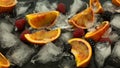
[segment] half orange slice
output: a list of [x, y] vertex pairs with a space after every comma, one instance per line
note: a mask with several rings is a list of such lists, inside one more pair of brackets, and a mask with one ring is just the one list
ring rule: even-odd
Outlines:
[[86, 29], [90, 27], [94, 24], [94, 13], [92, 9], [93, 8], [88, 7], [90, 8], [88, 8], [81, 12], [77, 14], [70, 19], [69, 18], [69, 23], [74, 26], [78, 28]]
[[17, 4], [17, 0], [0, 0], [0, 13], [5, 12], [7, 12], [12, 11], [12, 10], [15, 6]]
[[72, 47], [71, 51], [75, 57], [76, 63], [78, 68], [79, 67], [87, 67], [87, 65], [88, 65], [92, 55], [92, 49], [89, 43], [85, 40], [81, 38], [74, 38], [69, 40], [68, 41], [68, 42]]
[[0, 52], [0, 68], [9, 68], [10, 67], [10, 63], [6, 57]]
[[96, 30], [88, 32], [87, 34], [86, 32], [85, 38], [88, 38], [86, 39], [90, 38], [96, 41], [98, 41], [107, 30], [109, 29], [110, 25], [108, 21], [103, 21], [105, 22], [101, 22], [103, 23], [99, 25]]
[[44, 12], [31, 14], [26, 15], [26, 17], [28, 21], [28, 22], [32, 28], [34, 28], [38, 29], [42, 27], [50, 27], [54, 25], [57, 18], [58, 18], [59, 14], [59, 12], [57, 11], [47, 11], [49, 12]]
[[120, 0], [112, 0], [112, 3], [117, 6], [120, 6]]
[[102, 13], [103, 11], [103, 9], [99, 1], [100, 0], [90, 0], [89, 5], [90, 3], [90, 7], [94, 10], [94, 13]]
[[31, 34], [25, 34], [25, 37], [29, 42], [37, 44], [43, 44], [54, 41], [56, 39], [60, 36], [61, 32], [61, 29], [59, 28], [54, 30], [49, 31], [45, 30], [41, 30]]

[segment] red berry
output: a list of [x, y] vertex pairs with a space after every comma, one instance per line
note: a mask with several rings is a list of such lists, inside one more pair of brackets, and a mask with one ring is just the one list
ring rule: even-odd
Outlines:
[[64, 14], [66, 11], [66, 5], [64, 3], [60, 3], [57, 5], [57, 9], [56, 10]]
[[84, 30], [80, 28], [76, 28], [73, 32], [73, 36], [74, 38], [78, 38], [82, 37], [85, 33], [85, 31]]
[[24, 19], [18, 19], [20, 20], [16, 20], [15, 23], [15, 27], [16, 27], [18, 31], [24, 30], [25, 28], [26, 20]]
[[111, 38], [102, 38], [98, 41], [101, 42], [109, 42], [111, 45], [112, 41], [109, 39]]
[[27, 42], [27, 40], [24, 35], [26, 34], [30, 34], [30, 31], [29, 30], [25, 30], [21, 33], [20, 38], [20, 40], [24, 42]]

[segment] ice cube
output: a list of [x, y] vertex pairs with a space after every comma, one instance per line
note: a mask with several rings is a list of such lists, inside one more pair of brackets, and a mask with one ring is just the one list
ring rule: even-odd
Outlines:
[[57, 3], [50, 4], [47, 0], [40, 0], [36, 3], [35, 12], [44, 12], [52, 10], [55, 10], [56, 6], [57, 8]]
[[34, 56], [31, 61], [33, 63], [37, 62], [45, 64], [45, 63], [49, 62], [53, 62], [59, 60], [58, 56], [62, 53], [63, 49], [62, 51], [62, 48], [58, 47], [52, 43], [50, 43], [52, 42], [48, 43], [41, 48], [40, 50], [37, 54], [37, 55]]
[[111, 3], [113, 2], [109, 1], [105, 1], [103, 4], [103, 7], [104, 11], [108, 11], [114, 13], [116, 8], [116, 6]]
[[[87, 3], [82, 1], [83, 0], [74, 0], [73, 4], [70, 6], [70, 11], [68, 13], [69, 16], [67, 17], [70, 18], [71, 17], [81, 10], [83, 10], [87, 8], [88, 6], [88, 4]], [[78, 8], [78, 6], [79, 6], [79, 7]]]
[[76, 68], [76, 66], [75, 57], [69, 53], [65, 53], [61, 54], [63, 55], [62, 59], [60, 59], [58, 67], [59, 65], [59, 68]]
[[65, 42], [69, 42], [67, 41], [73, 37], [72, 32], [64, 32], [66, 33], [62, 33], [60, 37], [60, 39], [64, 41]]
[[114, 42], [118, 41], [119, 37], [117, 33], [113, 32], [111, 32], [109, 36], [110, 40], [113, 42]]
[[0, 32], [3, 31], [12, 32], [13, 28], [13, 25], [9, 23], [7, 22], [9, 21], [1, 20], [0, 23]]
[[31, 57], [35, 52], [34, 48], [32, 48], [25, 44], [21, 42], [22, 43], [18, 43], [20, 44], [11, 48], [10, 49], [7, 53], [6, 56], [9, 60], [11, 63], [11, 65], [14, 65], [12, 66], [16, 65], [21, 67], [22, 65], [29, 61]]
[[106, 62], [105, 66], [106, 65], [110, 65], [116, 68], [119, 68], [120, 66], [120, 41], [117, 41], [114, 46], [114, 47], [110, 56]]
[[10, 33], [6, 31], [1, 31], [0, 34], [0, 47], [4, 48], [8, 48], [18, 45], [19, 41], [17, 37], [11, 33]]
[[106, 59], [111, 53], [111, 46], [108, 42], [106, 43], [102, 43], [98, 42], [95, 46], [95, 60], [97, 64], [97, 66], [98, 68], [102, 68], [104, 63]]
[[68, 22], [67, 17], [67, 15], [60, 14], [60, 16], [58, 18], [56, 23], [54, 27], [53, 26], [54, 29], [59, 27], [60, 28], [62, 29], [71, 28], [71, 26]]
[[119, 18], [120, 20], [120, 15], [118, 14], [117, 16], [116, 14], [113, 18], [110, 23], [111, 23], [111, 25], [115, 27], [120, 29], [120, 22]]

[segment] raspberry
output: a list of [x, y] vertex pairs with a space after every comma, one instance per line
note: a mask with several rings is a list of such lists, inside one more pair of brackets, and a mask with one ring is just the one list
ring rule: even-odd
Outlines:
[[73, 32], [73, 36], [74, 38], [78, 38], [82, 37], [85, 33], [85, 31], [84, 30], [80, 28], [76, 28]]
[[24, 35], [26, 34], [30, 34], [30, 31], [29, 30], [25, 30], [21, 33], [20, 38], [20, 40], [24, 42], [27, 42], [27, 40]]
[[65, 12], [66, 14], [66, 5], [64, 3], [60, 3], [57, 5], [57, 9], [56, 10], [64, 14]]
[[102, 38], [98, 41], [101, 42], [109, 42], [111, 45], [112, 41], [109, 39], [111, 38]]
[[15, 22], [15, 26], [19, 32], [20, 31], [21, 31], [25, 29], [26, 20], [24, 19], [18, 19], [20, 20], [16, 20]]

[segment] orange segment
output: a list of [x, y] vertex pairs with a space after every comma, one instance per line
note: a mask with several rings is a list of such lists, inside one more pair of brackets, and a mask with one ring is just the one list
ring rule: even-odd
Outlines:
[[87, 65], [88, 65], [92, 55], [92, 49], [90, 45], [86, 40], [79, 38], [74, 38], [69, 40], [68, 41], [68, 42], [72, 47], [71, 51], [75, 57], [76, 63], [78, 68], [79, 67], [87, 67]]
[[0, 0], [0, 13], [5, 12], [11, 11], [15, 6], [17, 4], [17, 0]]
[[99, 1], [100, 0], [90, 0], [90, 2], [89, 3], [91, 8], [93, 8], [94, 12], [97, 13], [102, 13], [103, 11], [103, 9]]
[[110, 25], [108, 21], [104, 21], [103, 23], [102, 21], [102, 24], [98, 26], [96, 30], [94, 31], [93, 31], [86, 33], [85, 38], [88, 38], [86, 39], [90, 38], [96, 41], [98, 41], [107, 30], [109, 29]]
[[112, 3], [117, 6], [120, 6], [120, 0], [112, 0]]
[[83, 11], [77, 14], [70, 19], [69, 22], [71, 24], [78, 28], [86, 29], [90, 27], [94, 24], [94, 14], [92, 8], [88, 8]]
[[57, 11], [50, 11], [46, 12], [38, 13], [30, 14], [26, 15], [26, 17], [28, 21], [28, 22], [32, 28], [36, 28], [37, 29], [43, 27], [50, 27], [54, 25], [57, 18], [58, 18], [59, 14], [59, 12]]
[[0, 68], [9, 68], [10, 66], [10, 62], [9, 62], [7, 58], [6, 60], [6, 58], [0, 51]]
[[59, 37], [61, 33], [61, 29], [59, 27], [58, 29], [52, 30], [51, 31], [41, 30], [31, 34], [25, 34], [25, 37], [29, 42], [37, 44], [43, 44], [53, 41]]

